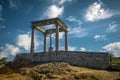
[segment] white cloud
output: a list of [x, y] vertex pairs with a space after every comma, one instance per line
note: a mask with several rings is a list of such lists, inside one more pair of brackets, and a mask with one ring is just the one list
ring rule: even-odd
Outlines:
[[76, 49], [76, 47], [72, 46], [68, 46], [68, 50], [71, 51], [75, 51]]
[[65, 32], [60, 32], [59, 35], [59, 39], [63, 39], [64, 33]]
[[115, 24], [114, 20], [111, 24], [109, 24], [108, 28], [107, 26], [107, 31], [110, 32], [116, 32], [117, 30], [117, 26], [119, 25]]
[[64, 5], [63, 4], [67, 2], [72, 2], [74, 0], [51, 0], [52, 4], [52, 5], [48, 7], [48, 9], [42, 14], [44, 15], [43, 18], [52, 18], [59, 17], [63, 14], [64, 10]]
[[[76, 49], [76, 47], [72, 46], [68, 46], [68, 51], [75, 51]], [[65, 47], [64, 46], [60, 46], [60, 50], [65, 50]]]
[[97, 39], [101, 37], [101, 35], [96, 35], [95, 34], [94, 39]]
[[72, 28], [69, 28], [69, 32], [67, 33], [71, 36], [69, 37], [83, 37], [87, 35], [87, 33], [86, 29], [85, 29], [81, 27], [76, 27]]
[[104, 19], [112, 17], [112, 16], [118, 14], [114, 12], [114, 13], [108, 9], [106, 9], [103, 7], [103, 3], [99, 1], [97, 2], [95, 2], [91, 5], [89, 7], [86, 11], [85, 19], [89, 21], [94, 21], [102, 19]]
[[[31, 34], [29, 32], [25, 34], [19, 34], [17, 37], [17, 42], [16, 42], [18, 46], [23, 48], [27, 51], [31, 50], [30, 49], [31, 39]], [[35, 41], [35, 50], [40, 44], [36, 36], [36, 34], [34, 39]]]
[[25, 50], [29, 50], [30, 49], [31, 37], [29, 34], [19, 34], [17, 38], [17, 45], [24, 48]]
[[62, 7], [59, 7], [55, 5], [51, 5], [48, 9], [44, 14], [44, 16], [47, 16], [47, 18], [53, 18], [61, 16], [64, 10], [64, 9], [63, 5]]
[[78, 25], [81, 25], [82, 23], [82, 21], [78, 19], [73, 16], [69, 16], [69, 17], [65, 19], [71, 22], [77, 22]]
[[69, 18], [65, 18], [69, 21], [72, 22], [72, 21], [76, 21], [76, 18], [72, 16], [67, 17]]
[[70, 31], [67, 33], [71, 36], [69, 37], [83, 37], [87, 35], [87, 33], [86, 29], [81, 27], [82, 23], [83, 25], [82, 21], [73, 16], [69, 16], [69, 17], [65, 19], [68, 20], [68, 21], [76, 23], [75, 26], [79, 26], [77, 27], [70, 27], [68, 31]]
[[107, 51], [114, 54], [116, 57], [120, 57], [120, 42], [115, 42], [111, 43], [101, 48], [104, 49], [106, 51]]
[[107, 40], [106, 35], [98, 35], [97, 33], [94, 37], [95, 40]]
[[83, 46], [82, 48], [81, 46], [80, 51], [86, 51], [86, 50]]
[[21, 0], [9, 0], [9, 4], [10, 8], [13, 8], [18, 9], [18, 6], [21, 5]]
[[[59, 32], [59, 39], [63, 39], [64, 33], [65, 32]], [[51, 35], [53, 39], [54, 38], [55, 40], [56, 36], [56, 33], [55, 33]], [[49, 39], [49, 37], [46, 38]]]
[[[9, 55], [15, 56], [17, 53], [21, 51], [21, 48], [26, 49], [24, 50], [29, 51], [30, 50], [31, 38], [31, 34], [29, 32], [25, 34], [19, 34], [17, 37], [16, 45], [17, 43], [18, 47], [15, 46], [10, 44], [6, 44], [5, 47], [0, 47], [0, 51], [1, 49], [0, 54], [0, 58], [7, 57], [9, 57]], [[35, 47], [36, 51], [37, 49], [40, 44], [40, 42], [41, 42], [42, 45], [42, 42], [40, 41], [38, 41], [38, 38], [35, 34]]]
[[65, 3], [66, 0], [60, 0], [59, 4], [61, 4]]
[[4, 57], [8, 57], [9, 55], [13, 55], [13, 56], [17, 54], [19, 52], [19, 48], [9, 44], [6, 44], [5, 49], [4, 47], [0, 53], [0, 59]]

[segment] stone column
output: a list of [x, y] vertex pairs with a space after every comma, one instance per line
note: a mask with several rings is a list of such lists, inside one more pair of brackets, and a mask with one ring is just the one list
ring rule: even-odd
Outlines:
[[44, 34], [44, 52], [46, 52], [46, 34]]
[[34, 28], [32, 26], [32, 30], [31, 43], [31, 52], [29, 53], [33, 54], [34, 52]]
[[52, 33], [50, 33], [50, 45], [49, 50], [50, 52], [53, 51], [52, 44], [52, 35], [51, 37]]
[[50, 47], [52, 47], [52, 36], [51, 35], [53, 34], [50, 34]]
[[69, 32], [65, 31], [65, 51], [68, 51], [68, 33]]
[[56, 22], [56, 51], [59, 51], [59, 27]]

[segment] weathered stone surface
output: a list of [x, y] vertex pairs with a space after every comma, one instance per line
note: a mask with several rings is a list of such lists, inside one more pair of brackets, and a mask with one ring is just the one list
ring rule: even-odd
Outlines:
[[[21, 61], [25, 63], [26, 62], [27, 64], [28, 65], [27, 61], [40, 63], [53, 62], [65, 62], [69, 63], [73, 65], [85, 67], [101, 68], [108, 68], [110, 64], [110, 58], [108, 53], [102, 53], [98, 52], [100, 53], [94, 52], [88, 52], [72, 51], [61, 51], [57, 52], [45, 52], [47, 53], [42, 52], [31, 54], [23, 53], [25, 54], [17, 54], [14, 61]], [[27, 65], [25, 64], [23, 64], [25, 65]]]

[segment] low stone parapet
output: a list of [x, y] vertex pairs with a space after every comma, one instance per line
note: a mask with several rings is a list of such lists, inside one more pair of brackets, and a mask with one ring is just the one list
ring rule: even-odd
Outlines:
[[55, 52], [47, 52], [43, 53], [45, 52], [40, 52], [32, 54], [29, 53], [17, 54], [14, 60], [14, 61], [18, 61], [22, 60], [24, 62], [28, 61], [26, 60], [31, 61], [36, 63], [40, 63], [55, 62], [66, 62], [71, 64], [74, 65], [82, 67], [86, 67], [99, 68], [108, 68], [110, 65], [110, 57], [108, 53], [96, 52], [88, 52], [72, 51], [61, 51], [57, 52], [53, 51]]

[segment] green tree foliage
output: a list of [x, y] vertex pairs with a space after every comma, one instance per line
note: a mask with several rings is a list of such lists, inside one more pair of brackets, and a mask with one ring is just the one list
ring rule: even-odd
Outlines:
[[6, 57], [2, 57], [4, 58], [0, 59], [0, 65], [8, 63], [7, 62], [7, 58]]

